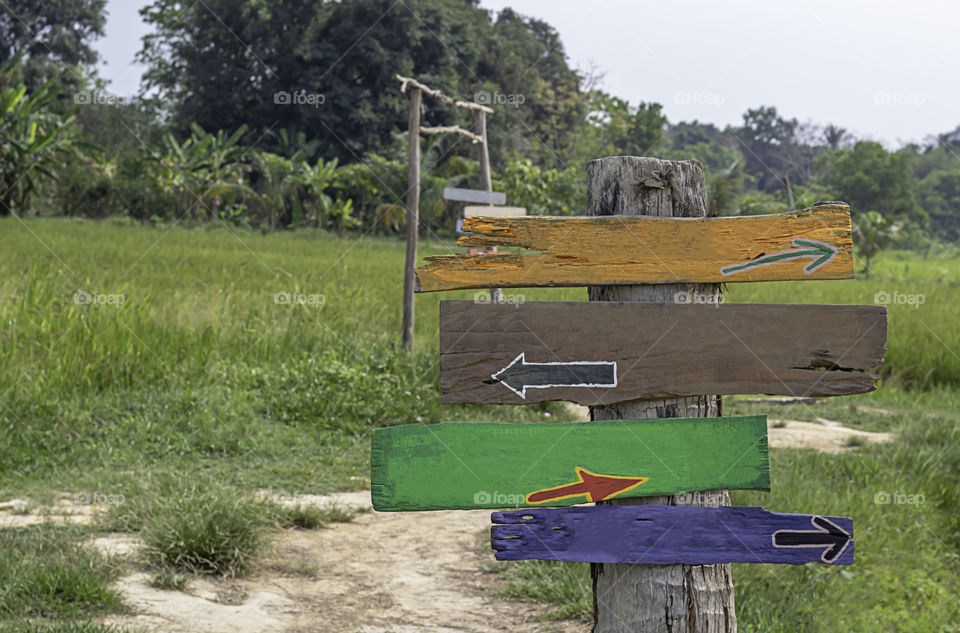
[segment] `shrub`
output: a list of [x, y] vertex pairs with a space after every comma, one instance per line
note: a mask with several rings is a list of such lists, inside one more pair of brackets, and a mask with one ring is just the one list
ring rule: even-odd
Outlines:
[[263, 502], [221, 490], [213, 489], [204, 491], [190, 491], [183, 495], [169, 500], [158, 500], [144, 519], [141, 535], [145, 545], [144, 554], [147, 563], [155, 568], [191, 573], [233, 576], [242, 574], [248, 570], [267, 544], [266, 530], [269, 524], [269, 510]]

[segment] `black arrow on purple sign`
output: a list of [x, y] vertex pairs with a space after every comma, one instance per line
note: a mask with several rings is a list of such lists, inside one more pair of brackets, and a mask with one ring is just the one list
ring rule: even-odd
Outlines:
[[772, 537], [774, 546], [780, 548], [824, 548], [821, 558], [825, 563], [831, 563], [843, 553], [850, 541], [850, 534], [824, 517], [815, 515], [810, 522], [819, 529], [810, 531], [802, 531], [780, 530], [773, 533]]

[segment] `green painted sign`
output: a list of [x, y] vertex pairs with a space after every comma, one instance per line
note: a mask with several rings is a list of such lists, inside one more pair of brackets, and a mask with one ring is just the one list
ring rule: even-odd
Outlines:
[[376, 429], [371, 444], [371, 486], [374, 509], [381, 511], [563, 506], [618, 497], [665, 495], [713, 489], [770, 489], [766, 415], [722, 418], [674, 418], [555, 424], [448, 423], [433, 425], [406, 425]]

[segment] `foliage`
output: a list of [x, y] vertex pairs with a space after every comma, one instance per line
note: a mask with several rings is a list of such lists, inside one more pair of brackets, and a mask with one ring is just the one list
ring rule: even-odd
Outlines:
[[789, 178], [791, 185], [804, 184], [810, 180], [813, 159], [821, 149], [809, 142], [816, 132], [794, 119], [783, 119], [774, 107], [761, 107], [748, 110], [743, 115], [743, 126], [729, 130], [741, 147], [746, 162], [745, 169], [751, 175], [760, 191], [770, 193], [784, 187], [785, 179]]
[[925, 226], [928, 217], [917, 203], [913, 188], [910, 164], [910, 154], [905, 151], [891, 153], [875, 142], [859, 141], [850, 150], [835, 150], [824, 153], [815, 161], [817, 171], [824, 174], [821, 181], [850, 204], [855, 214], [874, 210], [884, 216], [910, 220]]
[[526, 208], [528, 215], [583, 215], [586, 211], [586, 188], [581, 168], [569, 167], [563, 170], [541, 168], [532, 164], [528, 159], [510, 160], [501, 174], [493, 176], [494, 190], [504, 191], [510, 204]]
[[238, 161], [246, 150], [237, 144], [247, 129], [244, 125], [227, 137], [222, 130], [215, 134], [208, 133], [198, 126], [193, 124], [190, 136], [180, 143], [170, 131], [162, 137], [162, 145], [150, 153], [158, 166], [154, 173], [160, 188], [172, 197], [176, 219], [180, 219], [189, 213], [194, 219], [204, 216], [219, 217], [221, 198], [242, 183], [242, 175], [247, 168]]
[[0, 603], [0, 622], [11, 616], [53, 617], [74, 618], [118, 611], [123, 608], [122, 596], [111, 585], [119, 576], [120, 569], [116, 561], [83, 542], [86, 535], [80, 528], [39, 525], [19, 528], [6, 528], [0, 531]]
[[917, 184], [917, 190], [919, 205], [930, 215], [931, 234], [937, 239], [950, 243], [960, 240], [960, 181], [960, 165], [956, 165], [951, 169], [937, 169], [931, 172]]
[[172, 497], [156, 497], [142, 519], [143, 525], [140, 535], [144, 542], [143, 557], [153, 568], [180, 572], [213, 574], [221, 576], [236, 576], [247, 572], [267, 544], [267, 529], [269, 525], [269, 508], [264, 502], [237, 494], [234, 490], [191, 487]]
[[[236, 129], [247, 123], [252, 132], [276, 128], [309, 133], [321, 142], [320, 155], [353, 163], [369, 153], [386, 154], [396, 130], [405, 129], [408, 115], [407, 95], [401, 94], [393, 74], [415, 75], [430, 85], [458, 98], [488, 98], [497, 111], [490, 128], [493, 163], [499, 165], [507, 153], [535, 151], [546, 162], [565, 165], [585, 113], [578, 75], [569, 68], [558, 33], [542, 21], [525, 18], [506, 8], [492, 22], [489, 12], [463, 0], [411, 0], [402, 4], [379, 0], [301, 2], [293, 0], [211, 0], [199, 6], [168, 0], [155, 0], [141, 11], [153, 31], [145, 37], [138, 60], [147, 66], [143, 87], [145, 92], [157, 90], [157, 103], [169, 104], [175, 126], [184, 134], [193, 121], [207, 129]], [[426, 98], [424, 120], [433, 125], [470, 124], [467, 114]], [[462, 144], [460, 152], [470, 153], [469, 144]], [[278, 145], [265, 148], [283, 154]]]
[[593, 158], [606, 155], [626, 155], [649, 156], [657, 153], [665, 139], [666, 116], [662, 114], [661, 104], [642, 102], [635, 106], [622, 99], [610, 95], [598, 90], [592, 90], [588, 96], [589, 114], [587, 118], [581, 152], [588, 152], [585, 158]]
[[881, 250], [893, 244], [897, 238], [900, 228], [900, 224], [891, 218], [886, 217], [875, 211], [868, 211], [857, 215], [853, 226], [854, 230], [855, 243], [859, 250], [860, 255], [865, 259], [864, 275], [870, 277], [870, 265], [872, 258], [878, 254]]
[[53, 82], [68, 96], [84, 87], [85, 68], [95, 63], [98, 57], [91, 45], [92, 40], [103, 35], [106, 21], [106, 0], [5, 0], [0, 13], [0, 65], [19, 57], [24, 60], [25, 84], [31, 92], [37, 91], [48, 82]]
[[57, 102], [57, 89], [51, 80], [30, 95], [23, 81], [20, 60], [16, 58], [0, 65], [0, 216], [16, 213], [21, 215], [29, 211], [32, 198], [39, 190], [43, 179], [56, 180], [56, 170], [65, 160], [93, 154], [95, 150], [80, 139], [80, 130], [73, 115], [62, 111]]
[[333, 505], [322, 506], [301, 502], [290, 505], [279, 505], [275, 511], [277, 521], [281, 527], [313, 530], [322, 528], [332, 523], [350, 522], [360, 513], [358, 509]]
[[333, 200], [326, 193], [337, 178], [337, 159], [326, 162], [322, 158], [318, 158], [316, 163], [312, 165], [305, 161], [299, 164], [299, 169], [292, 175], [292, 181], [303, 188], [307, 199], [306, 205], [310, 218], [304, 218], [306, 224], [310, 224], [314, 227], [327, 228], [327, 219], [332, 218], [337, 229], [341, 231], [353, 207], [351, 200], [345, 216], [343, 210], [337, 208]]

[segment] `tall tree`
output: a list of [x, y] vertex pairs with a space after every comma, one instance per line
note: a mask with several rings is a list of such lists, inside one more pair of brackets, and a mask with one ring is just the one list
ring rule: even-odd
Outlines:
[[776, 191], [784, 186], [784, 181], [787, 176], [793, 185], [806, 183], [809, 178], [814, 149], [808, 144], [811, 131], [794, 119], [783, 119], [774, 107], [761, 107], [748, 110], [743, 116], [744, 123], [742, 127], [729, 129], [741, 145], [740, 149], [746, 160], [745, 171], [755, 179], [759, 190], [769, 192]]
[[[557, 32], [546, 24], [504, 9], [494, 25], [488, 12], [478, 7], [476, 0], [354, 0], [350, 2], [286, 0], [209, 0], [195, 4], [169, 0], [155, 0], [141, 12], [155, 31], [146, 37], [137, 59], [146, 65], [143, 93], [155, 92], [159, 102], [168, 103], [174, 124], [185, 134], [193, 121], [208, 129], [236, 129], [242, 122], [251, 125], [248, 140], [256, 140], [265, 129], [287, 128], [291, 134], [302, 132], [322, 141], [321, 155], [353, 163], [370, 152], [386, 153], [394, 149], [396, 134], [406, 128], [407, 105], [393, 74], [411, 75], [459, 99], [487, 98], [496, 111], [490, 122], [492, 159], [497, 166], [513, 151], [536, 151], [537, 163], [567, 161], [575, 135], [585, 116], [577, 73], [569, 69]], [[427, 125], [470, 124], [465, 115], [427, 98], [423, 118]], [[472, 154], [472, 148], [460, 138], [445, 141], [444, 154]], [[277, 151], [270, 138], [261, 141]]]
[[907, 151], [887, 152], [879, 143], [863, 141], [856, 143], [851, 150], [830, 151], [817, 158], [816, 165], [817, 171], [823, 174], [822, 182], [841, 199], [851, 204], [854, 214], [875, 211], [886, 217], [897, 217], [924, 226], [928, 223], [927, 214], [921, 209], [916, 200], [910, 162], [910, 155]]
[[960, 241], [960, 167], [949, 170], [935, 170], [918, 183], [917, 187], [919, 200], [922, 207], [931, 217], [931, 230], [933, 237], [950, 242]]
[[81, 89], [85, 83], [86, 67], [95, 63], [98, 57], [90, 42], [104, 34], [106, 0], [5, 0], [0, 6], [0, 64], [19, 55], [23, 58], [24, 80], [29, 90], [34, 91], [51, 79], [57, 83], [63, 92], [68, 93]]

